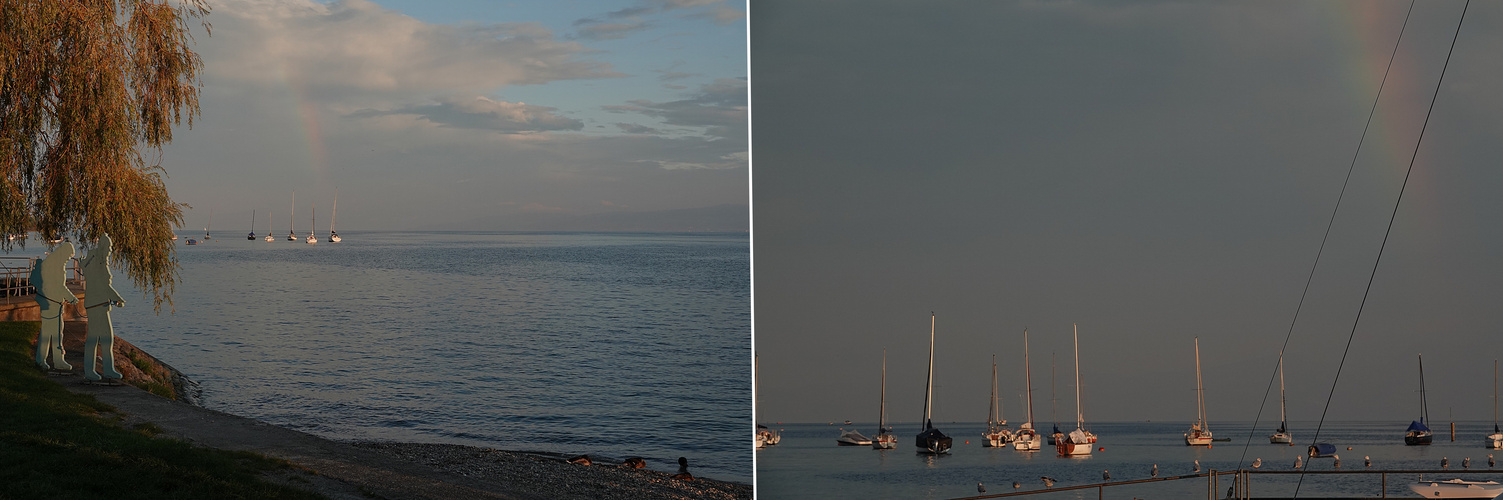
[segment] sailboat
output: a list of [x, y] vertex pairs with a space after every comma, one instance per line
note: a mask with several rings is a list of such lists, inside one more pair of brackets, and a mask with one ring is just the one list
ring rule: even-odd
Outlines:
[[255, 239], [255, 235], [253, 226], [254, 226], [255, 215], [255, 211], [253, 209], [252, 226], [247, 238], [249, 240], [253, 240]]
[[1285, 408], [1286, 404], [1284, 378], [1282, 359], [1282, 352], [1279, 359], [1280, 394], [1281, 414], [1281, 424], [1274, 434], [1270, 435], [1269, 439], [1271, 444], [1292, 444], [1292, 436], [1287, 430], [1287, 417]]
[[1076, 429], [1057, 441], [1056, 449], [1060, 456], [1087, 455], [1091, 453], [1093, 445], [1097, 440], [1097, 436], [1084, 429], [1083, 410], [1081, 403], [1081, 380], [1079, 370], [1080, 366], [1078, 354], [1078, 326], [1075, 326], [1075, 349], [1077, 412], [1077, 429]]
[[298, 240], [295, 234], [295, 191], [292, 194], [292, 200], [289, 218], [289, 233], [286, 241], [292, 241], [294, 242]]
[[993, 355], [993, 378], [991, 390], [991, 405], [987, 423], [988, 427], [983, 436], [983, 447], [1004, 447], [1012, 438], [1011, 430], [1007, 429], [1006, 419], [1002, 417], [998, 393], [998, 387], [995, 355]]
[[1407, 429], [1404, 438], [1404, 443], [1409, 446], [1418, 445], [1431, 445], [1433, 438], [1433, 432], [1426, 426], [1425, 422], [1428, 417], [1428, 410], [1424, 384], [1422, 354], [1419, 354], [1418, 359], [1420, 374], [1421, 418], [1417, 421], [1413, 421]]
[[1503, 448], [1503, 431], [1500, 431], [1498, 420], [1498, 405], [1497, 401], [1498, 397], [1498, 361], [1495, 359], [1494, 410], [1495, 424], [1494, 432], [1486, 437], [1487, 448], [1492, 449]]
[[314, 203], [314, 207], [310, 215], [310, 232], [305, 241], [309, 245], [318, 243], [313, 227], [316, 222], [316, 203]]
[[332, 243], [337, 243], [343, 240], [342, 239], [335, 230], [335, 219], [337, 215], [337, 189], [336, 187], [333, 206], [331, 210], [331, 224], [329, 240]]
[[929, 367], [924, 406], [923, 424], [925, 429], [916, 436], [915, 443], [918, 448], [918, 452], [924, 454], [944, 454], [949, 453], [952, 445], [952, 438], [932, 426], [933, 367], [934, 349], [934, 332], [935, 316], [931, 312], [931, 341], [929, 357]]
[[1198, 344], [1198, 336], [1195, 340], [1196, 378], [1197, 409], [1198, 413], [1197, 420], [1184, 435], [1186, 445], [1193, 446], [1208, 446], [1212, 444], [1213, 438], [1212, 432], [1208, 428], [1206, 420], [1204, 400], [1204, 392], [1201, 373]]
[[272, 233], [271, 222], [272, 218], [270, 212], [268, 214], [268, 229], [267, 234], [264, 239], [264, 241], [269, 242], [274, 242], [275, 238]]
[[[754, 433], [755, 439], [755, 448], [760, 449], [778, 444], [780, 440], [780, 433], [761, 424], [756, 424]], [[759, 383], [758, 356], [754, 355], [754, 397], [760, 396]]]
[[878, 431], [872, 440], [872, 447], [879, 450], [888, 449], [894, 449], [897, 445], [897, 436], [891, 433], [891, 428], [886, 426], [885, 417], [885, 349], [883, 349], [883, 357], [881, 383], [881, 388], [879, 400], [879, 414]]
[[213, 211], [211, 207], [208, 223], [204, 229], [205, 231], [205, 235], [203, 239], [206, 240], [212, 239], [209, 233], [209, 229], [212, 225], [212, 217]]
[[1052, 446], [1057, 446], [1059, 440], [1064, 437], [1064, 433], [1059, 429], [1057, 414], [1057, 385], [1056, 381], [1057, 377], [1056, 360], [1056, 353], [1051, 351], [1051, 411], [1052, 431], [1047, 437], [1047, 445]]
[[1019, 430], [1014, 434], [1012, 444], [1016, 450], [1027, 451], [1036, 451], [1041, 449], [1042, 437], [1033, 429], [1033, 417], [1031, 393], [1031, 367], [1029, 363], [1028, 336], [1026, 328], [1024, 333], [1025, 355], [1025, 375], [1026, 385], [1025, 389], [1027, 413], [1027, 421], [1020, 425]]
[[872, 439], [865, 436], [855, 429], [847, 430], [840, 428], [841, 434], [837, 439], [837, 444], [841, 446], [865, 446], [873, 444]]

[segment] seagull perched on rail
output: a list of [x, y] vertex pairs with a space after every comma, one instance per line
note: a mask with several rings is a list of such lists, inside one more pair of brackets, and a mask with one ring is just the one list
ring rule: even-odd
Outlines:
[[1462, 464], [1463, 468], [1465, 469], [1469, 469], [1470, 459], [1469, 457], [1464, 457]]
[[1156, 477], [1158, 474], [1158, 468], [1156, 463], [1152, 465], [1150, 473], [1151, 477]]
[[1201, 468], [1198, 459], [1194, 460], [1192, 472], [1199, 472]]
[[1448, 457], [1443, 457], [1441, 461], [1441, 467], [1444, 469], [1448, 469], [1449, 464]]
[[1372, 466], [1372, 462], [1369, 456], [1364, 456], [1364, 464], [1367, 468]]
[[1052, 487], [1056, 480], [1048, 476], [1040, 476], [1041, 481], [1042, 480], [1046, 487]]
[[1296, 456], [1296, 458], [1293, 467], [1295, 469], [1300, 469], [1302, 466], [1302, 460], [1300, 456]]
[[1495, 462], [1494, 458], [1492, 454], [1488, 454], [1488, 465], [1490, 468], [1494, 467], [1495, 463]]
[[1339, 455], [1333, 454], [1332, 456], [1334, 460], [1333, 464], [1333, 468], [1340, 468], [1341, 464], [1341, 461]]
[[1109, 473], [1109, 471], [1104, 469], [1103, 472], [1102, 477], [1104, 481], [1110, 481], [1111, 477]]
[[978, 481], [977, 490], [980, 493], [984, 493], [987, 491], [986, 490], [983, 483], [979, 482]]
[[1261, 458], [1256, 458], [1254, 462], [1252, 463], [1252, 467], [1256, 469], [1260, 467], [1262, 463]]
[[1018, 489], [1022, 487], [1021, 483], [1017, 481], [1014, 481], [1013, 483], [1013, 487], [1014, 489]]

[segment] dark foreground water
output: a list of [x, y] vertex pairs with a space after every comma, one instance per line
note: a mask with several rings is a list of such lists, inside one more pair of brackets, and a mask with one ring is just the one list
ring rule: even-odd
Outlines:
[[176, 313], [153, 315], [149, 301], [127, 291], [130, 281], [117, 270], [115, 284], [131, 302], [114, 312], [116, 332], [202, 383], [204, 406], [335, 439], [448, 443], [612, 457], [643, 456], [654, 470], [675, 471], [677, 456], [689, 457], [695, 474], [750, 483], [752, 464], [748, 425], [750, 410], [750, 264], [748, 235], [402, 233], [346, 233], [342, 243], [265, 242], [227, 233], [196, 247], [178, 242], [183, 278], [174, 295]]
[[[1115, 481], [1150, 478], [1150, 468], [1157, 463], [1160, 477], [1191, 473], [1195, 459], [1205, 469], [1234, 470], [1241, 460], [1247, 468], [1256, 458], [1262, 458], [1262, 470], [1292, 470], [1295, 454], [1303, 454], [1313, 434], [1314, 422], [1290, 422], [1296, 446], [1268, 444], [1271, 428], [1262, 424], [1247, 447], [1250, 423], [1210, 423], [1218, 438], [1232, 438], [1232, 442], [1215, 442], [1212, 448], [1184, 446], [1182, 436], [1189, 422], [1093, 423], [1102, 449], [1085, 458], [1059, 458], [1050, 446], [1036, 453], [980, 446], [984, 423], [935, 424], [956, 440], [952, 454], [938, 457], [917, 455], [913, 443], [918, 424], [896, 424], [899, 448], [880, 452], [867, 447], [837, 447], [840, 424], [781, 424], [783, 439], [779, 445], [757, 451], [757, 491], [759, 499], [808, 498], [953, 498], [979, 495], [976, 483], [984, 483], [988, 494], [1013, 492], [1012, 482], [1021, 482], [1021, 490], [1044, 489], [1040, 475], [1057, 479], [1056, 487], [1100, 483], [1105, 469]], [[1320, 441], [1337, 445], [1342, 470], [1365, 470], [1363, 456], [1372, 457], [1373, 469], [1439, 469], [1441, 458], [1449, 458], [1451, 469], [1461, 470], [1463, 458], [1471, 457], [1471, 470], [1488, 470], [1487, 454], [1496, 454], [1499, 474], [1439, 475], [1431, 479], [1503, 480], [1503, 452], [1484, 449], [1483, 437], [1492, 431], [1492, 422], [1457, 422], [1457, 442], [1450, 442], [1447, 424], [1438, 422], [1433, 446], [1403, 446], [1402, 435], [1409, 422], [1327, 422]], [[1381, 493], [1380, 475], [1306, 475], [1298, 493], [1300, 497], [1378, 497]], [[1105, 498], [1179, 499], [1208, 497], [1206, 478], [1105, 488], [1100, 494]], [[1291, 497], [1300, 476], [1263, 474], [1251, 477], [1252, 497]], [[1420, 498], [1405, 485], [1419, 478], [1413, 474], [1388, 474], [1387, 497]], [[1096, 488], [1023, 497], [1045, 499], [1098, 499]], [[1332, 458], [1304, 462], [1312, 470], [1332, 470]], [[1224, 476], [1216, 487], [1220, 499], [1231, 485], [1230, 476]], [[872, 422], [856, 422], [855, 427], [868, 435], [877, 426]]]

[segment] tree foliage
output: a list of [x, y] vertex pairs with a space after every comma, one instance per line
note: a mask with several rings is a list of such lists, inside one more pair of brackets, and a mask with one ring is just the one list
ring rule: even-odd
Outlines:
[[[34, 230], [50, 241], [69, 236], [85, 245], [108, 233], [114, 241], [115, 267], [124, 269], [139, 288], [151, 291], [157, 308], [170, 303], [179, 270], [171, 231], [182, 224], [184, 204], [172, 201], [164, 186], [160, 164], [163, 145], [171, 141], [173, 127], [197, 117], [202, 61], [192, 49], [191, 22], [204, 19], [209, 9], [203, 0], [0, 0], [0, 234], [21, 234]], [[0, 237], [0, 249], [9, 251], [16, 242]]]

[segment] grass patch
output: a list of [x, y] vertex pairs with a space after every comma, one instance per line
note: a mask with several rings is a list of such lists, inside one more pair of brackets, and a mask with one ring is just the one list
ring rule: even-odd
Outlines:
[[152, 437], [162, 430], [151, 423], [125, 428], [113, 408], [88, 395], [72, 393], [35, 369], [29, 342], [38, 334], [38, 322], [0, 322], [0, 498], [141, 498], [164, 499], [231, 498], [303, 499], [322, 496], [260, 479], [261, 474], [291, 467], [290, 463], [250, 453], [195, 447], [182, 441]]

